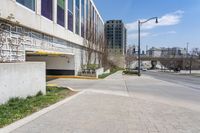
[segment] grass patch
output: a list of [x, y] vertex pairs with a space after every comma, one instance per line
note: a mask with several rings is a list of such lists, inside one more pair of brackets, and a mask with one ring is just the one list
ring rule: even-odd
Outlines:
[[127, 71], [123, 71], [123, 74], [130, 75], [138, 75], [138, 71], [129, 71], [125, 70]]
[[99, 79], [103, 79], [109, 76], [110, 74], [111, 76], [111, 73], [107, 73], [105, 74], [99, 75], [98, 77]]
[[16, 121], [25, 117], [44, 108], [49, 106], [75, 93], [65, 88], [51, 87], [47, 87], [47, 93], [48, 94], [44, 95], [40, 92], [37, 93], [36, 96], [29, 96], [25, 99], [19, 98], [13, 98], [9, 100], [6, 104], [0, 105], [0, 128], [1, 128]]
[[116, 73], [117, 71], [124, 70], [123, 68], [115, 67], [116, 68], [111, 68], [110, 73], [103, 74], [98, 76], [99, 79], [103, 79], [107, 77], [112, 74]]

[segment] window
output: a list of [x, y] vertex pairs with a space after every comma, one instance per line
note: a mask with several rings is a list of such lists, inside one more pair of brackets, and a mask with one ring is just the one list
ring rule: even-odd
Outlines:
[[53, 20], [53, 5], [51, 4], [53, 4], [52, 0], [42, 0], [41, 3], [41, 14], [45, 17], [51, 20]]
[[80, 25], [79, 27], [80, 19], [79, 17], [80, 13], [80, 3], [79, 5], [80, 0], [76, 0], [76, 5], [75, 3], [76, 7], [75, 5], [76, 9], [75, 7], [76, 11], [76, 34], [79, 34], [79, 29]]
[[89, 22], [89, 6], [88, 2], [89, 4], [88, 0], [86, 0], [86, 37], [88, 40], [89, 32], [88, 34], [89, 30], [88, 32]]
[[85, 26], [84, 28], [85, 22], [84, 24], [85, 20], [84, 18], [85, 16], [85, 12], [84, 14], [85, 9], [84, 4], [85, 6], [84, 0], [81, 0], [81, 36], [84, 37], [85, 31], [84, 33]]
[[35, 11], [35, 0], [16, 0], [17, 2], [32, 10]]
[[57, 0], [57, 23], [62, 26], [65, 27], [65, 0]]
[[68, 29], [73, 32], [73, 8], [74, 10], [73, 5], [73, 0], [68, 0]]

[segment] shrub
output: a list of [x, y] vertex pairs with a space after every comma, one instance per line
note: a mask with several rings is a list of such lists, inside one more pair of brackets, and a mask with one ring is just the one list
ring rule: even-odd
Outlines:
[[41, 96], [44, 94], [40, 91], [36, 94], [36, 97]]
[[111, 73], [106, 73], [108, 74], [103, 74], [98, 76], [99, 79], [103, 79], [109, 76]]
[[98, 64], [97, 64], [87, 64], [89, 65], [84, 65], [83, 64], [82, 69], [89, 69], [94, 70], [100, 67], [98, 67]]
[[10, 98], [8, 102], [9, 103], [17, 102], [23, 99], [20, 99], [22, 98], [16, 97], [14, 98]]
[[125, 70], [123, 68], [117, 67], [112, 67], [110, 71], [112, 72], [110, 73], [114, 73], [121, 70]]

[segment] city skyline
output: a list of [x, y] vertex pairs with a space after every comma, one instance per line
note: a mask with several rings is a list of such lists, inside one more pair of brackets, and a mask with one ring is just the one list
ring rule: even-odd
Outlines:
[[170, 47], [187, 47], [187, 42], [189, 45], [189, 49], [196, 47], [200, 48], [200, 40], [198, 36], [200, 34], [200, 30], [198, 30], [200, 19], [197, 17], [200, 12], [200, 1], [194, 0], [195, 1], [182, 0], [181, 2], [177, 0], [169, 0], [165, 2], [158, 0], [151, 1], [145, 0], [128, 0], [125, 2], [121, 0], [116, 0], [113, 4], [113, 1], [99, 0], [94, 0], [102, 15], [105, 21], [111, 19], [122, 19], [126, 25], [128, 32], [127, 36], [129, 45], [134, 45], [133, 44], [137, 45], [137, 19], [144, 20], [155, 16], [159, 18], [159, 23], [155, 24], [153, 20], [148, 23], [144, 24], [141, 28], [141, 41], [142, 49], [146, 50], [145, 49], [147, 44], [150, 47], [163, 47], [161, 46]]

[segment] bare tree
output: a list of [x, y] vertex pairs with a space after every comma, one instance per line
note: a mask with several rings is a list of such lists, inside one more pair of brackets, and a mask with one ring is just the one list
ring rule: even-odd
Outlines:
[[90, 64], [92, 59], [92, 55], [95, 50], [94, 47], [94, 41], [93, 40], [94, 36], [93, 32], [91, 28], [87, 28], [86, 31], [86, 38], [84, 38], [84, 42], [83, 43], [86, 49], [86, 53], [85, 51], [86, 57], [86, 61], [88, 66]]
[[108, 64], [108, 60], [107, 57], [108, 53], [107, 50], [107, 46], [105, 38], [103, 34], [100, 34], [97, 40], [98, 48], [98, 53], [97, 51], [98, 57], [99, 68], [101, 66], [102, 66], [106, 68]]
[[130, 69], [131, 68], [131, 64], [132, 62], [137, 60], [137, 57], [136, 56], [127, 54], [125, 57], [126, 67]]

